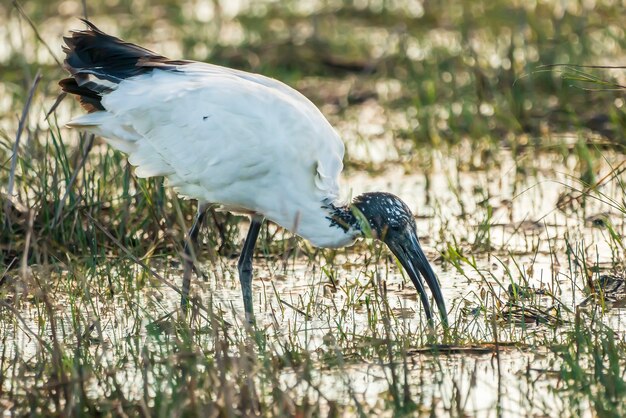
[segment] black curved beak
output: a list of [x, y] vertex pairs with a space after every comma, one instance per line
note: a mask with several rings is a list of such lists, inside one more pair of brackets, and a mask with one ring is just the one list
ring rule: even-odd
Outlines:
[[393, 237], [389, 237], [385, 242], [400, 262], [410, 277], [418, 292], [429, 323], [432, 323], [433, 318], [433, 314], [424, 285], [423, 280], [425, 280], [432, 293], [438, 309], [440, 313], [443, 325], [447, 328], [448, 324], [447, 313], [443, 297], [438, 280], [423, 252], [419, 243], [416, 232], [409, 228], [405, 234], [400, 235]]

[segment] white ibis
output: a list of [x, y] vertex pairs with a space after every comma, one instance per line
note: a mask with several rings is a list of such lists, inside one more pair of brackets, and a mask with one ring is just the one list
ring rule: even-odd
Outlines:
[[[359, 237], [369, 235], [386, 243], [409, 275], [419, 294], [429, 323], [433, 315], [422, 277], [432, 292], [443, 322], [447, 325], [447, 313], [438, 281], [420, 246], [412, 213], [404, 202], [392, 194], [381, 192], [360, 194], [349, 205], [338, 201], [338, 182], [343, 167], [344, 143], [316, 106], [300, 93], [279, 81], [260, 75], [200, 62], [170, 59], [102, 32], [92, 23], [85, 21], [89, 29], [72, 32], [71, 37], [64, 38], [65, 66], [72, 76], [59, 82], [62, 89], [77, 96], [82, 106], [88, 113], [72, 120], [66, 125], [99, 135], [113, 147], [127, 154], [139, 177], [163, 176], [181, 197], [198, 200], [198, 211], [186, 242], [195, 242], [206, 210], [214, 204], [226, 210], [250, 215], [251, 223], [238, 264], [246, 316], [253, 319], [251, 279], [253, 252], [261, 225], [267, 219], [321, 247], [334, 248], [350, 245]], [[193, 263], [187, 244], [181, 303], [186, 307]]]

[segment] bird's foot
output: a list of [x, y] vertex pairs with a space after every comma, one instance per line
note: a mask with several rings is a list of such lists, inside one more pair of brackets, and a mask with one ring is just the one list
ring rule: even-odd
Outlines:
[[208, 281], [208, 276], [203, 272], [200, 269], [189, 257], [185, 260], [183, 276], [183, 286], [181, 290], [181, 306], [185, 312], [188, 308], [189, 302], [189, 295], [190, 291], [192, 271], [197, 277], [201, 278], [205, 281]]

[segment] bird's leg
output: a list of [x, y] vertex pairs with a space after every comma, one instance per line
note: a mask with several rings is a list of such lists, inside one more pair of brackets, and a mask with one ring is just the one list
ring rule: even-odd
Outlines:
[[226, 225], [231, 215], [228, 213], [226, 213], [226, 219], [223, 221], [218, 220], [215, 210], [211, 214], [217, 230], [220, 237], [220, 245], [218, 249], [218, 254], [223, 255], [229, 255], [226, 250], [228, 247], [228, 240], [226, 234]]
[[188, 303], [192, 270], [195, 270], [198, 275], [199, 272], [195, 265], [196, 258], [195, 255], [195, 249], [197, 245], [198, 234], [203, 222], [206, 212], [210, 205], [207, 203], [199, 203], [197, 212], [191, 228], [188, 233], [184, 248], [184, 270], [182, 291], [181, 300], [181, 307], [186, 310]]
[[261, 226], [264, 220], [263, 216], [252, 216], [251, 223], [238, 263], [239, 276], [242, 289], [246, 319], [250, 322], [254, 321], [251, 284], [252, 280], [252, 260], [255, 246]]

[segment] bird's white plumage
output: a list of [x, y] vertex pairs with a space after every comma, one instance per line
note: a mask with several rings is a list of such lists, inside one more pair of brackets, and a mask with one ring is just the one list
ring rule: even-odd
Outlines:
[[311, 241], [314, 245], [328, 247], [343, 246], [355, 239], [355, 234], [337, 227], [329, 228], [328, 211], [322, 206], [337, 199], [344, 149], [341, 139], [315, 105], [297, 91], [274, 79], [209, 64], [191, 63], [178, 66], [176, 71], [156, 70], [120, 81], [116, 89], [102, 97], [103, 110], [81, 116], [71, 121], [68, 125], [88, 130], [102, 136], [114, 147], [128, 154], [130, 163], [137, 167], [137, 175], [141, 177], [164, 176], [180, 195], [204, 202], [219, 203], [229, 209], [258, 213]]

